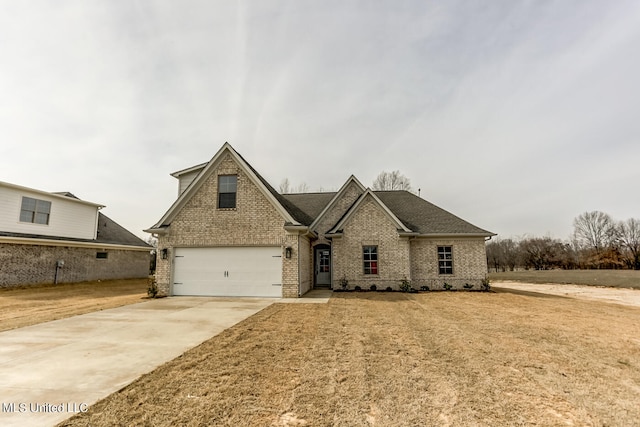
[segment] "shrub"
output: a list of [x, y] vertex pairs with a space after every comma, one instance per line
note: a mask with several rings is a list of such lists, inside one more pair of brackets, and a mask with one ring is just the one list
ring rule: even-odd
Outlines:
[[354, 288], [355, 291], [361, 291], [361, 287], [358, 285], [357, 284]]
[[377, 290], [377, 286], [374, 284], [373, 283], [370, 287], [370, 291], [375, 291]]
[[463, 287], [468, 290], [472, 289], [475, 286], [472, 284], [466, 283]]
[[342, 290], [346, 290], [348, 289], [348, 285], [349, 283], [345, 276], [343, 276], [340, 280], [340, 285]]
[[385, 289], [387, 292], [392, 292], [393, 290], [390, 286]]
[[156, 298], [158, 293], [158, 289], [157, 284], [155, 278], [153, 279], [149, 279], [148, 284], [147, 293], [150, 298]]
[[430, 290], [428, 286], [421, 286], [420, 290], [423, 291], [428, 291]]
[[453, 288], [452, 285], [449, 284], [445, 282], [443, 283], [443, 287], [446, 291], [450, 291]]
[[481, 290], [486, 292], [491, 290], [491, 286], [489, 280], [486, 278], [484, 278], [481, 284]]
[[403, 292], [409, 292], [411, 289], [411, 283], [405, 276], [400, 282], [400, 290]]

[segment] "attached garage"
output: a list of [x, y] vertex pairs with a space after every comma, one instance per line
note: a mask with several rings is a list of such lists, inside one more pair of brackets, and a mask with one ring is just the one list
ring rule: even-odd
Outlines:
[[281, 247], [211, 247], [207, 248], [175, 248], [174, 263], [173, 295], [212, 296], [282, 297], [282, 251]]

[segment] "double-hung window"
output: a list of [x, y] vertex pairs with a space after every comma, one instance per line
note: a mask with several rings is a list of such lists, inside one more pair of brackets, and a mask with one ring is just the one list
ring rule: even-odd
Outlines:
[[363, 246], [363, 254], [364, 270], [364, 274], [378, 274], [378, 250], [377, 246]]
[[438, 264], [439, 274], [443, 275], [446, 274], [453, 274], [453, 269], [452, 246], [438, 246], [437, 250], [438, 252]]
[[51, 208], [51, 202], [27, 197], [22, 197], [22, 201], [20, 215], [20, 222], [24, 222], [31, 223], [49, 225], [49, 220]]
[[237, 182], [237, 175], [220, 175], [218, 178], [218, 209], [225, 209], [236, 208]]

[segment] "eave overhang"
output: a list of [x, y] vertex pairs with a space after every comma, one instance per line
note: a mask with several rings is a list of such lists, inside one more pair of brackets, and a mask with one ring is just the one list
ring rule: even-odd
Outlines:
[[488, 233], [423, 233], [419, 233], [414, 237], [421, 238], [471, 238], [490, 237], [498, 235], [494, 233], [486, 232]]
[[149, 246], [135, 246], [109, 243], [105, 243], [94, 241], [85, 241], [63, 240], [40, 238], [13, 237], [7, 236], [0, 236], [0, 243], [45, 246], [68, 247], [87, 248], [103, 249], [126, 250], [150, 252], [153, 248]]

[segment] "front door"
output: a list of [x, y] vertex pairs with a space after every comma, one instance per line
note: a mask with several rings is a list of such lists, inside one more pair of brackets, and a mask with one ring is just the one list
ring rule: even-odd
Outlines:
[[331, 286], [331, 256], [330, 247], [327, 245], [323, 245], [315, 248], [315, 285], [320, 287]]

